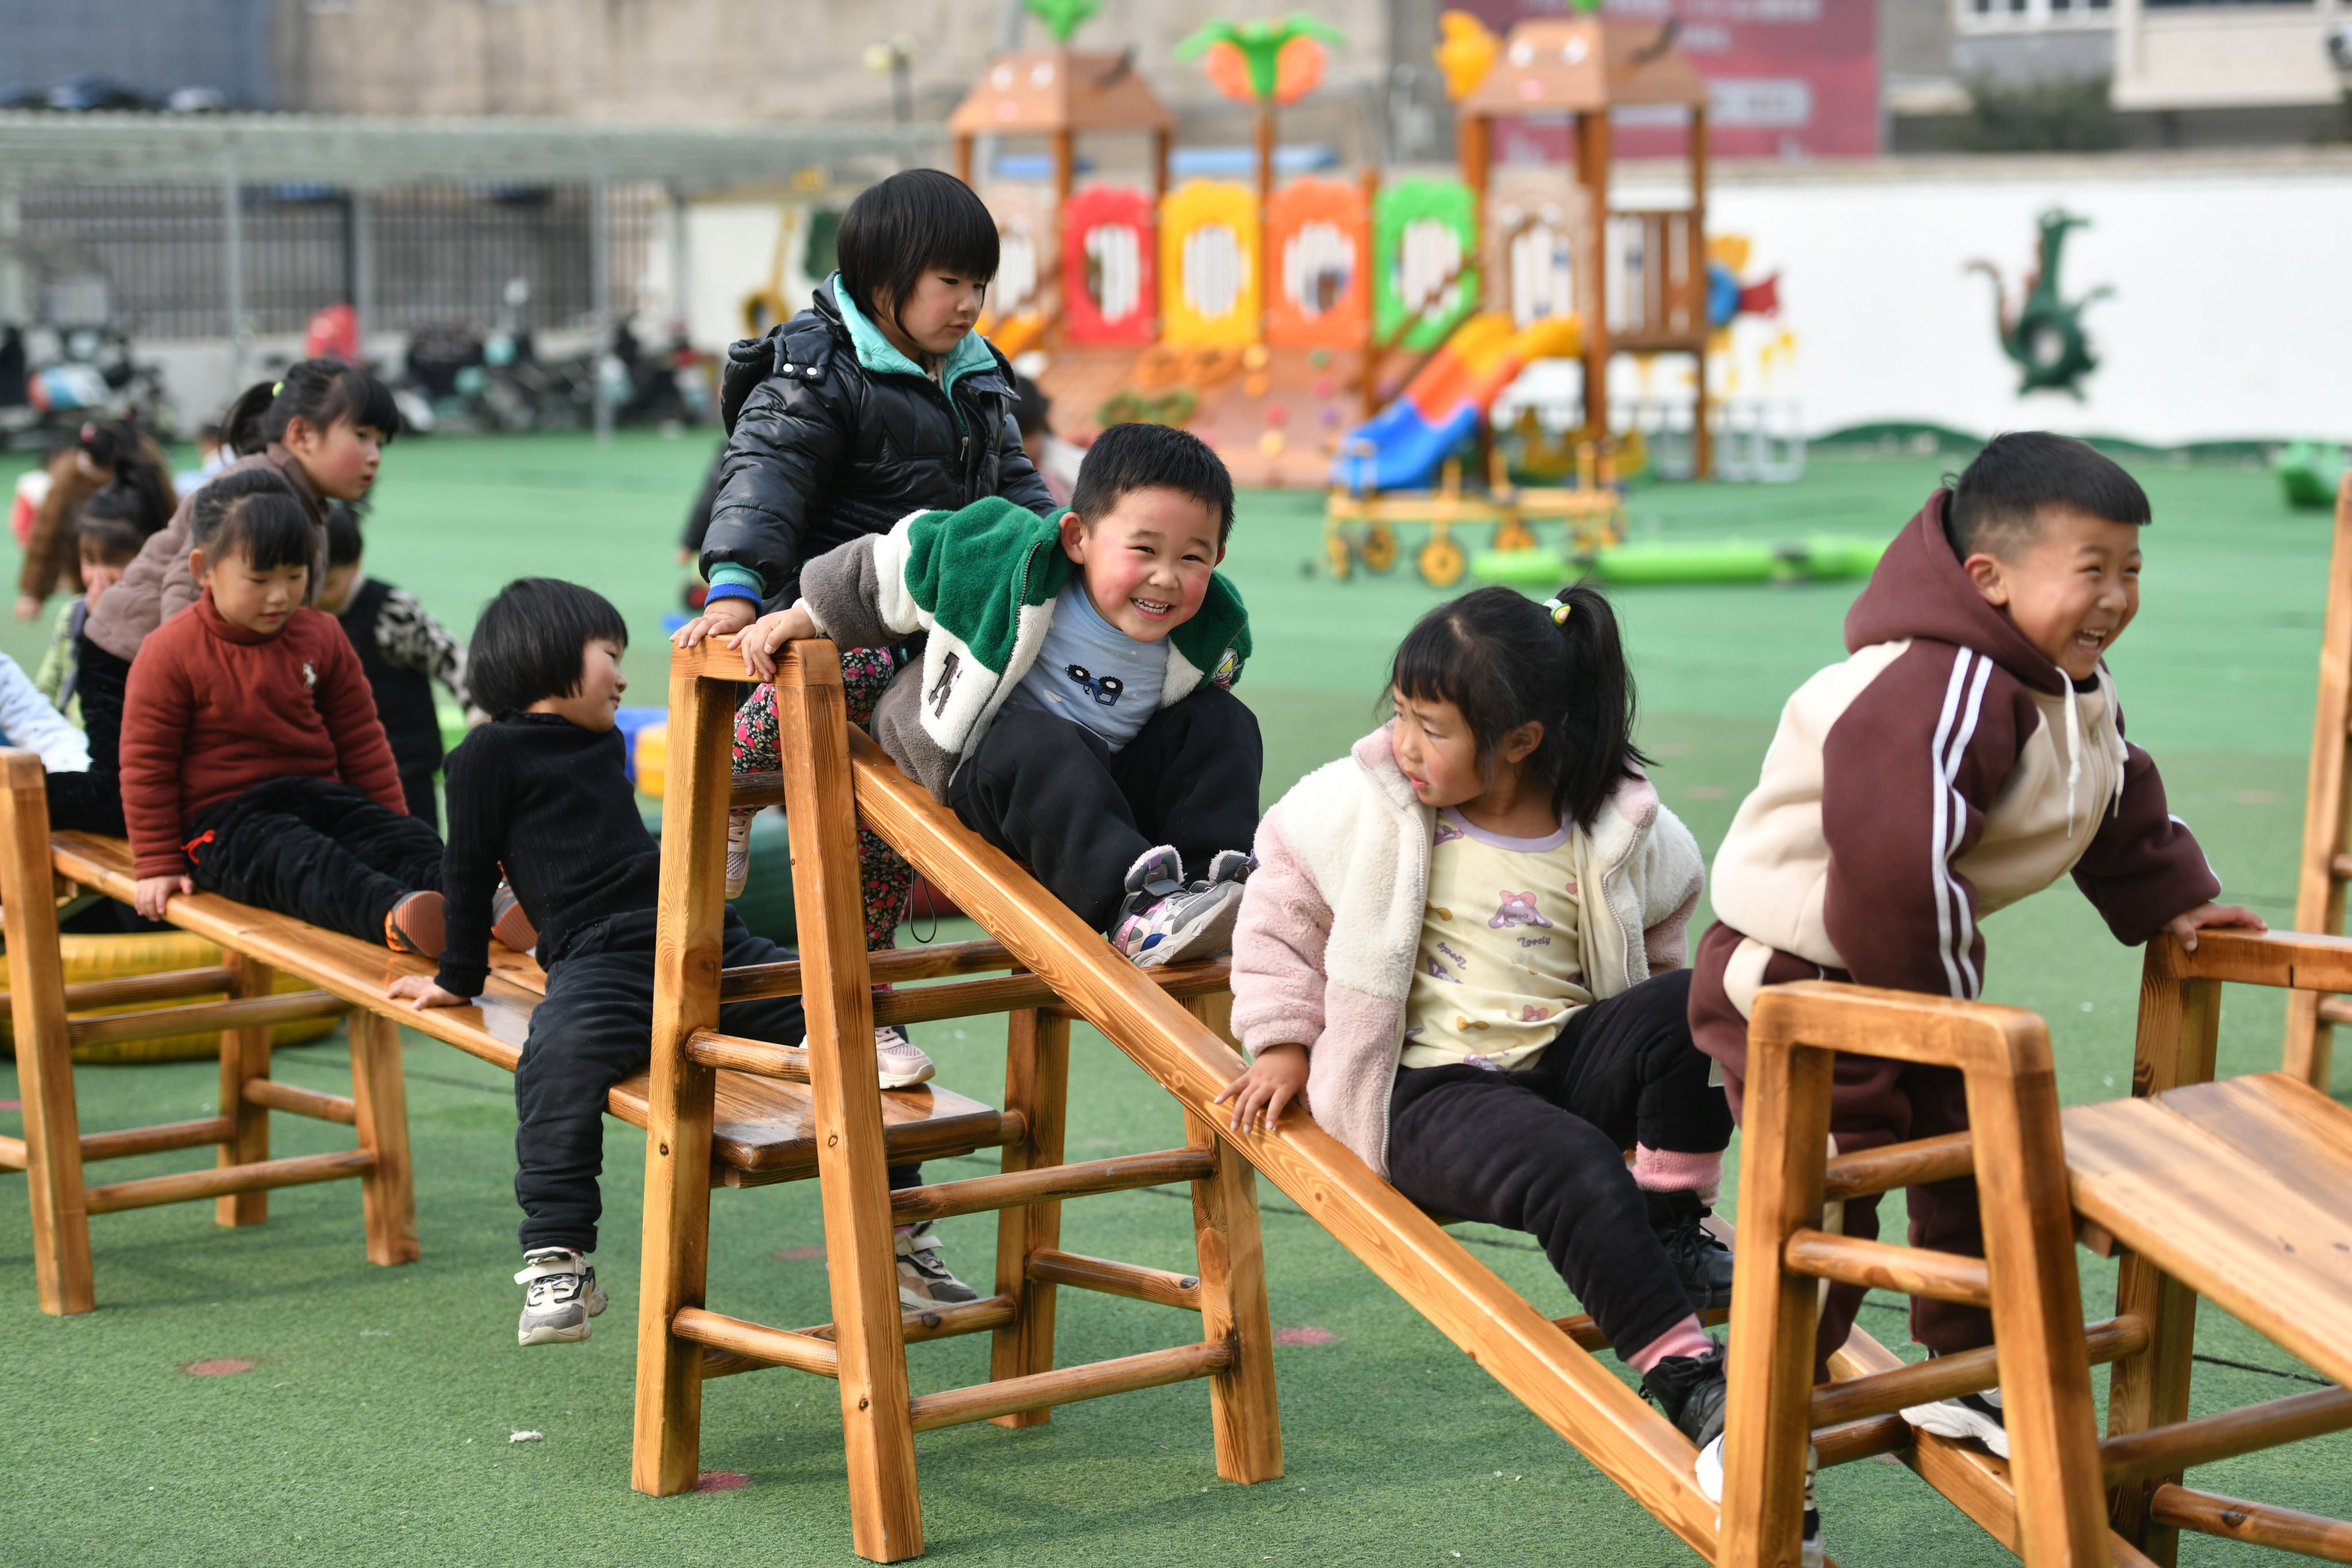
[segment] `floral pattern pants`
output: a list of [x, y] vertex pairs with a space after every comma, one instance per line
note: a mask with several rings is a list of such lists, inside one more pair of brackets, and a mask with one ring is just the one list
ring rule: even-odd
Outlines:
[[[868, 951], [892, 949], [901, 911], [905, 910], [915, 878], [912, 867], [873, 830], [861, 824], [858, 828], [860, 878]], [[761, 684], [737, 712], [732, 767], [737, 773], [775, 771], [782, 767], [773, 685]], [[897, 670], [892, 652], [886, 648], [853, 648], [841, 651], [842, 674], [848, 721], [864, 727], [871, 724], [875, 708]], [[744, 810], [735, 815], [746, 818], [753, 813]]]

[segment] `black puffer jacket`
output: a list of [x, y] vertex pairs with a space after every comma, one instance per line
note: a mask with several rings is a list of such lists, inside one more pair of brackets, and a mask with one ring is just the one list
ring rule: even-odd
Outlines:
[[722, 411], [730, 434], [699, 561], [706, 578], [716, 564], [730, 562], [760, 573], [770, 610], [794, 603], [803, 563], [860, 536], [883, 533], [913, 510], [958, 509], [995, 494], [1045, 515], [1056, 506], [1022, 447], [1013, 414], [1013, 379], [1008, 362], [990, 345], [993, 367], [966, 372], [953, 383], [954, 408], [938, 384], [923, 374], [869, 372], [863, 364], [834, 297], [837, 276], [815, 289], [814, 305], [760, 338], [731, 346], [722, 384]]

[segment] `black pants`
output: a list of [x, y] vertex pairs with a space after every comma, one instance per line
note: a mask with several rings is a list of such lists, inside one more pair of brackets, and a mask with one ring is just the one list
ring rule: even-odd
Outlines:
[[1689, 973], [1664, 973], [1573, 1014], [1557, 1040], [1527, 1069], [1503, 1073], [1468, 1065], [1399, 1069], [1391, 1098], [1390, 1179], [1405, 1196], [1432, 1211], [1529, 1233], [1621, 1355], [1639, 1351], [1691, 1313], [1691, 1303], [1647, 1217], [1646, 1204], [1622, 1158], [1633, 1143], [1685, 1153], [1723, 1150], [1733, 1124], [1721, 1089], [1707, 1086], [1712, 1063], [1693, 1046], [1686, 1017]]
[[85, 629], [76, 636], [77, 683], [91, 763], [88, 773], [48, 773], [45, 784], [51, 826], [122, 837], [126, 834], [119, 770], [120, 736], [129, 664], [90, 640]]
[[[524, 1251], [560, 1246], [585, 1252], [595, 1249], [601, 1208], [602, 1121], [611, 1087], [649, 1065], [656, 912], [646, 910], [614, 916], [580, 932], [547, 971], [546, 997], [535, 1010], [514, 1081], [518, 1112], [516, 1197], [525, 1215], [519, 1235]], [[735, 1003], [720, 1008], [719, 1027], [725, 1032], [786, 1045], [798, 1045], [806, 1032], [802, 1003], [792, 997]], [[726, 912], [721, 963], [728, 967], [787, 960], [793, 954], [750, 932], [731, 907]], [[919, 1164], [890, 1169], [892, 1189], [920, 1184]]]
[[438, 764], [425, 770], [401, 773], [401, 783], [409, 815], [429, 826], [437, 834], [440, 826], [438, 803], [435, 788], [435, 779], [439, 771]]
[[1171, 845], [1183, 857], [1187, 876], [1200, 876], [1216, 850], [1250, 850], [1258, 819], [1263, 745], [1254, 713], [1227, 689], [1207, 685], [1157, 714], [1116, 754], [1102, 740], [1075, 722], [1029, 709], [1003, 710], [952, 778], [948, 803], [963, 822], [992, 844], [1029, 864], [1040, 881], [1094, 928], [1108, 928], [1123, 900], [1125, 877], [1135, 861], [1156, 845]]
[[270, 780], [194, 814], [187, 829], [194, 879], [201, 889], [366, 941], [383, 942], [385, 916], [409, 892], [441, 887], [443, 847], [437, 832], [413, 816], [388, 809], [354, 786], [328, 779], [291, 776]]

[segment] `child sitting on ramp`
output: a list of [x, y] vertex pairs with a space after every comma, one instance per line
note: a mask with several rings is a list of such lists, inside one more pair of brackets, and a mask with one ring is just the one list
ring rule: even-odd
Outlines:
[[1729, 1305], [1731, 1254], [1702, 1228], [1733, 1122], [1687, 1028], [1686, 928], [1705, 880], [1699, 847], [1643, 774], [1633, 737], [1633, 690], [1611, 605], [1593, 589], [1577, 585], [1540, 606], [1510, 588], [1483, 588], [1432, 610], [1410, 632], [1392, 661], [1392, 720], [1290, 789], [1262, 823], [1234, 942], [1233, 1026], [1255, 1060], [1223, 1092], [1235, 1131], [1274, 1130], [1287, 1105], [1308, 1102], [1321, 1125], [1426, 1210], [1529, 1232], [1665, 1415], [1697, 1446], [1720, 1435], [1726, 1397], [1724, 1351], [1703, 1332], [1697, 1310]]
[[[436, 977], [402, 976], [387, 993], [422, 1007], [465, 1005], [479, 994], [488, 979], [489, 938], [526, 947], [533, 927], [547, 982], [516, 1069], [518, 1197], [526, 1294], [517, 1330], [520, 1345], [585, 1341], [607, 1301], [589, 1257], [597, 1246], [604, 1117], [611, 1087], [648, 1065], [654, 994], [660, 848], [638, 815], [615, 718], [625, 682], [619, 667], [627, 641], [625, 624], [611, 603], [587, 588], [549, 578], [513, 581], [481, 613], [467, 662], [473, 698], [495, 717], [474, 730], [446, 759], [449, 838], [445, 874], [447, 938]], [[805, 1031], [798, 998], [730, 1003], [719, 1010], [722, 1030], [770, 1041], [798, 1041]], [[733, 966], [788, 960], [792, 954], [749, 931], [731, 906], [726, 910], [721, 963]], [[516, 902], [501, 895], [501, 867]]]

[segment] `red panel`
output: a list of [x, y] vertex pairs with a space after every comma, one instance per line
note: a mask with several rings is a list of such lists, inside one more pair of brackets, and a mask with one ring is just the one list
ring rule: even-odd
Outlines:
[[1156, 339], [1158, 288], [1154, 205], [1148, 192], [1125, 187], [1093, 187], [1073, 194], [1064, 210], [1064, 310], [1066, 335], [1074, 344], [1148, 345]]

